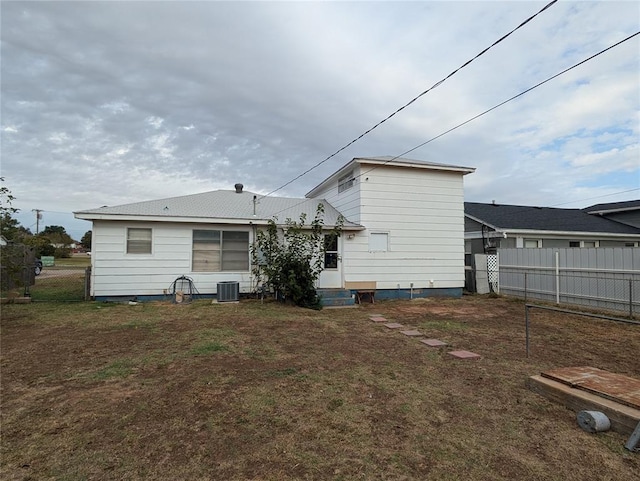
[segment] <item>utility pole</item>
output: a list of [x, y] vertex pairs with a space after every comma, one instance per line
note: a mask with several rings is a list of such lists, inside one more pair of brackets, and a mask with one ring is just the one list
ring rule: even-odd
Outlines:
[[42, 210], [40, 209], [31, 209], [33, 210], [31, 211], [36, 213], [36, 236], [39, 232], [39, 222], [42, 218]]

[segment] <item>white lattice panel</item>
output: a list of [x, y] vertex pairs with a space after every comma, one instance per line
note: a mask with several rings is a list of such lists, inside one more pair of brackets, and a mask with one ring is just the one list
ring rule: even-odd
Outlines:
[[487, 267], [489, 284], [492, 286], [494, 292], [499, 292], [499, 279], [498, 256], [496, 255], [487, 255]]

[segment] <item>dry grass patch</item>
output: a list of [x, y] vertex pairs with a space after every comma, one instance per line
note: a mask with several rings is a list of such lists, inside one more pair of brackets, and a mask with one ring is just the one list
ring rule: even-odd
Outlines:
[[[551, 367], [585, 364], [639, 377], [640, 328], [540, 311], [532, 315], [532, 358], [524, 358], [524, 306], [501, 298], [466, 297], [458, 300], [439, 299], [381, 302], [356, 309], [313, 311], [253, 301], [233, 305], [148, 303], [134, 306], [92, 303], [68, 305], [35, 304], [6, 306], [2, 313], [1, 351], [2, 385], [2, 479], [274, 479], [413, 479], [536, 480], [633, 479], [640, 469], [639, 455], [623, 451], [624, 438], [615, 433], [590, 435], [578, 429], [574, 414], [526, 390], [525, 378]], [[446, 348], [432, 348], [368, 320], [372, 312], [450, 343]], [[453, 348], [482, 353], [481, 360], [459, 361], [445, 353]]]

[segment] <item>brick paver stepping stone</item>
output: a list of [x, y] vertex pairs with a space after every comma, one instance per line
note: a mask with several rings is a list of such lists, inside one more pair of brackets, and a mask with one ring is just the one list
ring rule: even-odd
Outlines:
[[437, 339], [426, 339], [419, 341], [431, 347], [438, 347], [445, 346], [448, 344], [447, 343]]
[[386, 322], [387, 320], [387, 319], [381, 316], [375, 316], [371, 315], [369, 319], [374, 322]]
[[399, 331], [403, 334], [407, 336], [411, 336], [413, 337], [418, 336], [422, 336], [422, 333], [416, 330], [407, 330], [403, 331]]
[[462, 359], [471, 359], [478, 358], [482, 357], [478, 354], [468, 351], [463, 350], [460, 350], [456, 351], [452, 351], [447, 354], [449, 354], [455, 357]]
[[388, 323], [384, 324], [387, 328], [392, 329], [396, 329], [404, 327], [402, 324], [396, 323]]

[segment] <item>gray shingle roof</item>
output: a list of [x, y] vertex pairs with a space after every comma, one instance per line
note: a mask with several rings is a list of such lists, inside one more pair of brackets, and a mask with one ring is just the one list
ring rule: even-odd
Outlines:
[[620, 234], [631, 234], [640, 235], [640, 229], [610, 220], [604, 217], [591, 215], [580, 209], [568, 209], [479, 203], [465, 202], [465, 214], [501, 230], [515, 229], [521, 230], [585, 232]]
[[620, 211], [635, 210], [640, 210], [640, 200], [632, 200], [630, 201], [626, 201], [610, 203], [603, 203], [594, 205], [583, 209], [585, 211], [590, 213], [599, 212], [610, 212], [612, 213]]
[[[233, 190], [218, 190], [209, 192], [114, 206], [108, 206], [75, 212], [76, 217], [90, 219], [102, 216], [154, 217], [159, 219], [166, 218], [187, 218], [231, 220], [262, 221], [277, 217], [279, 222], [284, 222], [288, 217], [297, 221], [302, 213], [306, 214], [308, 224], [315, 216], [318, 204], [322, 203], [325, 209], [324, 224], [329, 227], [335, 225], [340, 213], [324, 199], [289, 198], [281, 197], [263, 197], [248, 191], [237, 193]], [[345, 221], [345, 228], [360, 227], [354, 223]], [[257, 199], [254, 217], [254, 195]]]

